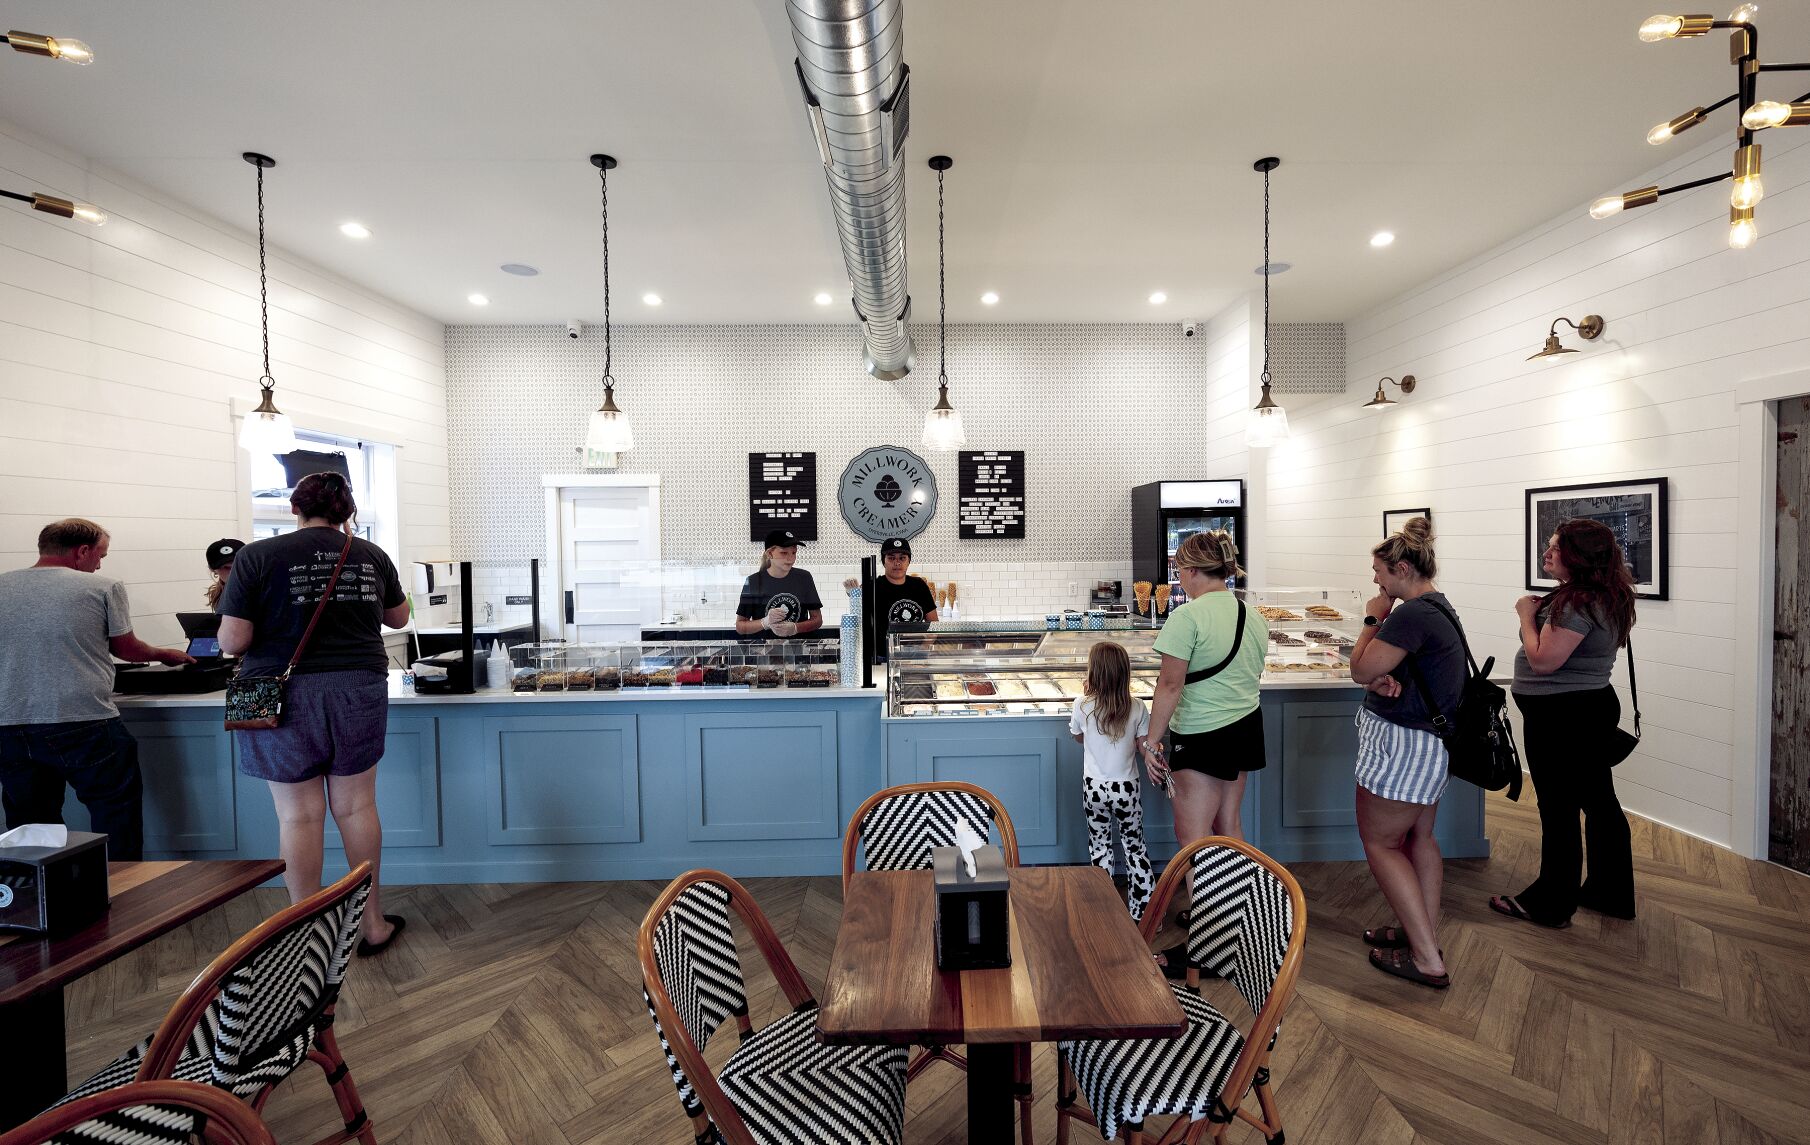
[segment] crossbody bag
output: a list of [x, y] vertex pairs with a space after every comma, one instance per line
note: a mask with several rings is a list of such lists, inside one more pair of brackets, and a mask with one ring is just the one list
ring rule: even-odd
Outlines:
[[1607, 732], [1605, 744], [1605, 754], [1611, 767], [1625, 760], [1638, 746], [1642, 735], [1641, 720], [1635, 671], [1635, 665], [1630, 636], [1626, 643], [1631, 698], [1634, 714], [1634, 730], [1630, 732], [1623, 729], [1618, 725]]
[[309, 623], [282, 674], [275, 677], [245, 678], [237, 672], [227, 684], [224, 726], [226, 730], [270, 730], [280, 725], [286, 686], [335, 590], [350, 553], [353, 539], [349, 534], [344, 548]]
[[1238, 607], [1233, 641], [1230, 650], [1220, 662], [1209, 667], [1187, 673], [1184, 679], [1184, 684], [1193, 684], [1217, 676], [1229, 666], [1240, 650], [1245, 630], [1248, 607], [1242, 600], [1236, 601]]

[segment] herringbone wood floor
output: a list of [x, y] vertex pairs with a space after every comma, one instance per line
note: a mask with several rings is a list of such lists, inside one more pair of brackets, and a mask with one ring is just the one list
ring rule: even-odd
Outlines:
[[[1311, 923], [1307, 965], [1273, 1062], [1291, 1142], [1426, 1145], [1670, 1142], [1729, 1145], [1810, 1140], [1810, 880], [1635, 819], [1640, 919], [1623, 923], [1583, 913], [1568, 932], [1543, 931], [1489, 913], [1487, 895], [1523, 886], [1537, 865], [1538, 825], [1529, 799], [1518, 806], [1496, 797], [1490, 804], [1493, 859], [1448, 864], [1446, 946], [1456, 985], [1443, 995], [1386, 978], [1367, 967], [1357, 931], [1389, 919], [1363, 864], [1305, 864], [1295, 868], [1308, 896]], [[356, 962], [339, 1009], [339, 1039], [384, 1142], [537, 1145], [691, 1141], [641, 1001], [633, 934], [660, 884], [642, 883], [397, 888], [385, 901], [412, 918], [406, 937], [381, 958]], [[152, 1027], [199, 966], [283, 900], [260, 890], [85, 979], [68, 991], [72, 1079], [83, 1077]], [[810, 983], [820, 987], [839, 919], [839, 881], [830, 877], [750, 880], [751, 889]], [[929, 1143], [965, 1141], [961, 1075], [936, 1065], [909, 1090], [908, 1140]], [[309, 1142], [335, 1127], [334, 1106], [317, 1071], [289, 1080], [266, 1111], [280, 1141]], [[1053, 1142], [1054, 1059], [1039, 1046], [1037, 1137]], [[777, 993], [750, 949], [743, 950], [756, 1021], [776, 1013]], [[719, 1064], [735, 1043], [726, 1032], [708, 1056]], [[1245, 1020], [1227, 988], [1214, 1001]], [[1099, 1141], [1077, 1126], [1076, 1142]]]

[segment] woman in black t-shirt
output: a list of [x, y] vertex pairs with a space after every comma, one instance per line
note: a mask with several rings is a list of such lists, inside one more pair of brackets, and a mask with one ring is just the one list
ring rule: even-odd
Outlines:
[[795, 567], [798, 549], [803, 543], [789, 530], [774, 530], [767, 535], [760, 568], [745, 580], [737, 608], [736, 631], [742, 635], [756, 635], [765, 631], [784, 638], [816, 631], [822, 625], [822, 603], [810, 572]]

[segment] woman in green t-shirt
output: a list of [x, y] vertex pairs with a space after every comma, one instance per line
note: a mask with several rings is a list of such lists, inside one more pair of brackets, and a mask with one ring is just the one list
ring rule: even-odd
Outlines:
[[1268, 643], [1267, 622], [1228, 591], [1227, 578], [1242, 575], [1236, 546], [1226, 531], [1215, 530], [1190, 536], [1177, 551], [1178, 578], [1190, 601], [1172, 613], [1153, 645], [1162, 658], [1145, 745], [1146, 768], [1154, 783], [1171, 783], [1176, 836], [1180, 846], [1209, 835], [1243, 839], [1240, 818], [1247, 773], [1266, 766], [1259, 687]]

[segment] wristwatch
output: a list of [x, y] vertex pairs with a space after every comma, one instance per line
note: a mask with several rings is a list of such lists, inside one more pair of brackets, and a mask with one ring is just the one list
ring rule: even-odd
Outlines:
[[1381, 621], [1376, 616], [1366, 615], [1363, 621], [1364, 627], [1375, 627], [1380, 625]]

